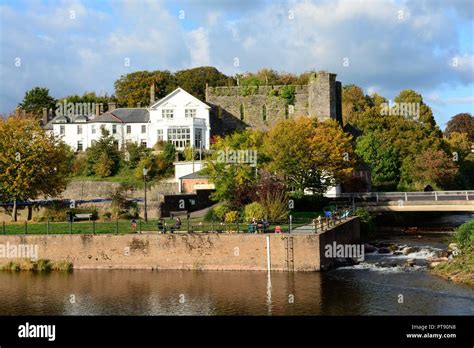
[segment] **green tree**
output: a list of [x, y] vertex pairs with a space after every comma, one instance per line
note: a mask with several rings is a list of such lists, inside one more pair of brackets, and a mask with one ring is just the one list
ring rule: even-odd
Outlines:
[[90, 176], [97, 175], [101, 177], [106, 177], [114, 175], [118, 171], [121, 157], [119, 151], [114, 143], [114, 138], [105, 128], [101, 128], [101, 137], [91, 146], [86, 150], [87, 162], [86, 171], [86, 175]]
[[151, 154], [151, 149], [147, 148], [144, 144], [139, 144], [136, 142], [127, 142], [125, 146], [123, 157], [128, 166], [132, 169], [136, 168], [141, 159], [146, 157]]
[[185, 90], [197, 98], [204, 101], [205, 99], [205, 92], [206, 82], [211, 87], [229, 85], [234, 85], [234, 79], [222, 73], [213, 67], [197, 67], [195, 68], [182, 70], [175, 73], [177, 85]]
[[103, 178], [111, 176], [113, 172], [114, 168], [114, 161], [108, 157], [107, 153], [103, 152], [99, 155], [99, 157], [93, 167], [95, 175], [96, 175]]
[[143, 180], [143, 171], [146, 167], [147, 171], [147, 180], [151, 180], [155, 178], [158, 174], [158, 165], [156, 156], [150, 154], [140, 159], [138, 164], [134, 172], [134, 175], [137, 180]]
[[37, 117], [41, 117], [42, 113], [42, 108], [46, 107], [48, 110], [55, 107], [56, 102], [54, 98], [49, 95], [49, 89], [42, 87], [35, 87], [30, 90], [26, 92], [22, 102], [17, 105], [28, 113], [35, 115]]
[[[256, 174], [256, 165], [260, 166], [265, 160], [260, 151], [263, 141], [263, 133], [252, 130], [247, 130], [234, 133], [223, 138], [218, 138], [216, 143], [212, 147], [212, 154], [208, 157], [204, 171], [209, 175], [210, 181], [214, 183], [216, 190], [212, 193], [211, 198], [220, 202], [227, 202], [233, 207], [241, 208], [246, 204], [251, 202], [255, 190]], [[244, 154], [250, 155], [247, 159], [255, 160], [255, 162], [241, 160]]]
[[432, 111], [430, 107], [424, 103], [423, 98], [420, 94], [413, 90], [409, 89], [408, 90], [404, 90], [400, 92], [398, 96], [393, 99], [397, 103], [415, 103], [420, 105], [418, 121], [430, 128], [436, 128], [436, 123]]
[[126, 107], [136, 107], [139, 102], [143, 108], [150, 104], [150, 88], [153, 83], [155, 86], [155, 99], [157, 100], [165, 96], [177, 87], [174, 75], [168, 71], [155, 71], [151, 72], [147, 71], [139, 71], [123, 75], [114, 83], [116, 96], [119, 104]]
[[400, 179], [400, 169], [401, 161], [396, 147], [390, 143], [386, 142], [381, 132], [370, 132], [365, 134], [357, 139], [356, 148], [355, 152], [362, 158], [364, 162], [368, 164], [371, 170], [372, 183], [375, 188], [396, 187]]
[[42, 196], [54, 197], [64, 190], [68, 181], [68, 176], [72, 164], [73, 154], [67, 145], [53, 135], [46, 134], [34, 118], [26, 118], [10, 117], [5, 120], [0, 118], [0, 200], [13, 202], [13, 220], [17, 221], [17, 201], [24, 201]]
[[[99, 104], [103, 104], [106, 109], [108, 102], [116, 102], [117, 104], [117, 99], [114, 95], [110, 96], [106, 94], [101, 96], [97, 96], [95, 92], [86, 92], [82, 95], [71, 95], [63, 97], [57, 100], [58, 103], [62, 103], [65, 101], [75, 103], [82, 103]], [[95, 113], [95, 109], [91, 111]]]

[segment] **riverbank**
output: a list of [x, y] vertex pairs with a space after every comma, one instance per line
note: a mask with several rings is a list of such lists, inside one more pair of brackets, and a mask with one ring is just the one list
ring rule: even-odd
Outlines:
[[458, 283], [462, 283], [474, 286], [474, 251], [471, 247], [470, 249], [463, 250], [461, 254], [447, 261], [441, 262], [430, 269], [430, 272], [435, 275], [442, 277], [445, 279]]

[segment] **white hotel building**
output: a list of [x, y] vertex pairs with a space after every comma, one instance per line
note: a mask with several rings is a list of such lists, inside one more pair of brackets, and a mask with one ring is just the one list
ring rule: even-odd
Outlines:
[[121, 148], [128, 142], [142, 143], [151, 149], [159, 141], [170, 141], [180, 150], [190, 147], [209, 149], [210, 143], [210, 122], [209, 115], [210, 107], [181, 88], [177, 89], [147, 108], [109, 108], [109, 111], [99, 115], [92, 114], [88, 115], [55, 116], [44, 128], [59, 136], [75, 151], [83, 151], [101, 137], [101, 128], [106, 128], [114, 138], [117, 146]]

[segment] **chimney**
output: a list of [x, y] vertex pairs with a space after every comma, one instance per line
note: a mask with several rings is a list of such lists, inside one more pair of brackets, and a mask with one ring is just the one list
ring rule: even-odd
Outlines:
[[95, 104], [95, 115], [96, 117], [100, 115], [100, 104]]
[[42, 110], [43, 114], [42, 121], [43, 126], [45, 126], [48, 122], [48, 109], [45, 107], [43, 107]]
[[137, 108], [141, 108], [141, 102], [137, 102]]
[[151, 85], [150, 90], [150, 106], [154, 104], [155, 102], [155, 84], [154, 81]]
[[116, 103], [114, 102], [109, 102], [108, 105], [108, 110], [109, 112], [115, 110], [116, 106]]

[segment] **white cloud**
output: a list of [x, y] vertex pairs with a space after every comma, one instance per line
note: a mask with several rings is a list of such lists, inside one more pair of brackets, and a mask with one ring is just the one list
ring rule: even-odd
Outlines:
[[206, 29], [201, 27], [188, 33], [186, 39], [186, 43], [191, 55], [191, 62], [192, 66], [206, 66], [211, 64], [211, 60], [209, 48], [208, 33]]

